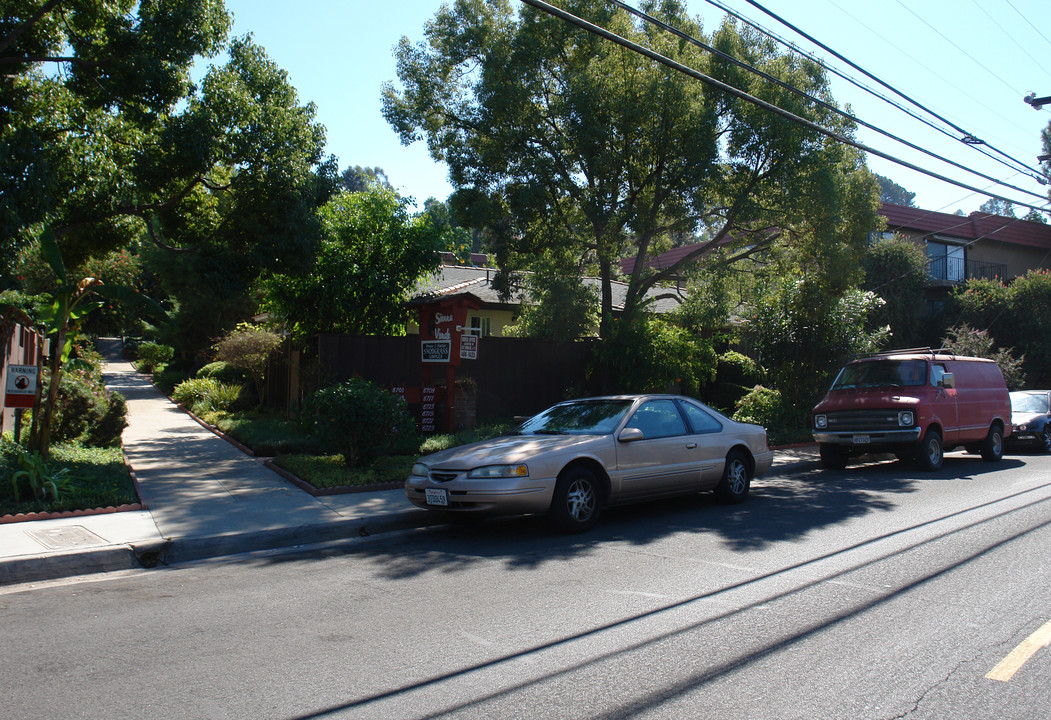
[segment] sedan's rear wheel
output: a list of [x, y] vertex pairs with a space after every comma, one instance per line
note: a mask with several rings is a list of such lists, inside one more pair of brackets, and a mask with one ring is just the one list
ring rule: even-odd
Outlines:
[[564, 532], [575, 533], [587, 531], [597, 524], [602, 509], [603, 493], [602, 486], [593, 472], [584, 466], [573, 466], [563, 470], [559, 477], [555, 489], [549, 516], [554, 525]]
[[725, 462], [723, 476], [715, 491], [716, 496], [725, 503], [739, 503], [745, 500], [749, 492], [751, 477], [751, 465], [744, 453], [739, 450], [733, 450], [728, 454]]

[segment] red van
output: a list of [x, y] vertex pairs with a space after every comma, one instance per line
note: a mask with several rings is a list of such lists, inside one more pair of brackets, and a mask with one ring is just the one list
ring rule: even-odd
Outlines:
[[915, 458], [923, 469], [936, 470], [942, 466], [944, 450], [962, 446], [990, 461], [1001, 460], [1005, 439], [1012, 431], [1010, 397], [998, 365], [992, 360], [954, 355], [945, 350], [913, 349], [884, 353], [853, 361], [842, 368], [824, 399], [814, 409], [812, 415], [813, 438], [819, 443], [822, 465], [832, 470], [845, 467], [851, 456], [874, 452], [892, 452], [900, 458]]

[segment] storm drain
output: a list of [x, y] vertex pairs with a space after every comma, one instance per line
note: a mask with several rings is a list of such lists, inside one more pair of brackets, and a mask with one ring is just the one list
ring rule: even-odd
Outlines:
[[46, 548], [53, 550], [61, 550], [109, 544], [106, 540], [82, 526], [68, 526], [41, 530], [26, 530], [26, 534]]

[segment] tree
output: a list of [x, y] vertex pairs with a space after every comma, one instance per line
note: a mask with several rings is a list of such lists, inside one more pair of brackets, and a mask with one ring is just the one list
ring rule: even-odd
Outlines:
[[[133, 232], [127, 218], [148, 216], [163, 200], [160, 186], [146, 187], [137, 173], [140, 152], [151, 145], [174, 105], [190, 91], [189, 69], [195, 55], [212, 56], [221, 49], [230, 21], [220, 0], [182, 0], [170, 3], [142, 2], [133, 14], [131, 2], [62, 4], [56, 0], [3, 0], [0, 4], [0, 61], [6, 78], [0, 92], [0, 179], [5, 200], [0, 231], [4, 260], [32, 240], [32, 225], [47, 222], [67, 251], [67, 260], [75, 265], [96, 245], [112, 248]], [[168, 193], [193, 181], [193, 176], [171, 173]], [[70, 253], [74, 240], [84, 247]]]
[[362, 192], [373, 186], [389, 189], [393, 188], [384, 170], [379, 167], [370, 168], [359, 166], [349, 168], [342, 173], [341, 178], [343, 189], [349, 192]]
[[922, 344], [925, 306], [924, 291], [928, 284], [928, 260], [922, 248], [907, 239], [896, 238], [875, 243], [868, 248], [862, 262], [864, 272], [863, 289], [871, 291], [883, 299], [884, 303], [870, 315], [870, 329], [886, 326], [890, 327], [893, 347], [900, 348], [915, 347]]
[[523, 276], [524, 300], [520, 314], [515, 325], [504, 329], [506, 333], [525, 337], [534, 337], [560, 341], [567, 341], [593, 334], [598, 320], [598, 299], [593, 287], [582, 283], [583, 268], [565, 253], [548, 252], [538, 257], [531, 266], [532, 272]]
[[979, 212], [1006, 217], [1015, 218], [1014, 205], [1009, 201], [998, 198], [990, 198], [979, 207]]
[[252, 379], [255, 385], [256, 397], [261, 405], [265, 400], [265, 380], [268, 363], [282, 343], [281, 336], [265, 328], [242, 323], [222, 338], [215, 347], [217, 359], [233, 367], [246, 372]]
[[881, 201], [887, 203], [910, 207], [915, 207], [914, 203], [915, 193], [907, 190], [889, 178], [877, 174], [876, 178], [879, 185]]
[[[36, 241], [44, 224], [51, 228], [71, 268], [141, 237], [165, 254], [147, 257], [184, 319], [194, 319], [196, 348], [208, 347], [219, 331], [244, 316], [248, 294], [260, 273], [310, 258], [320, 230], [315, 211], [330, 195], [336, 180], [335, 160], [323, 157], [324, 129], [314, 121], [315, 107], [299, 104], [287, 77], [249, 37], [225, 41], [230, 22], [221, 0], [174, 0], [170, 2], [75, 3], [65, 8], [56, 0], [34, 3], [2, 1], [4, 7], [0, 59], [8, 76], [0, 100], [4, 122], [0, 124], [0, 180], [5, 194], [3, 250], [7, 255]], [[229, 63], [209, 69], [199, 89], [190, 83], [189, 72], [195, 57], [212, 55], [228, 49]], [[241, 314], [215, 322], [216, 314], [232, 306]]]
[[[877, 185], [856, 151], [539, 11], [524, 7], [517, 17], [506, 0], [461, 0], [443, 8], [425, 28], [426, 44], [413, 45], [404, 37], [396, 51], [401, 91], [389, 83], [384, 90], [384, 115], [406, 143], [425, 138], [432, 156], [449, 164], [455, 202], [477, 228], [484, 228], [501, 269], [514, 271], [547, 247], [568, 247], [591, 266], [601, 281], [600, 334], [607, 337], [613, 315], [612, 283], [621, 257], [636, 258], [622, 313], [628, 318], [644, 309], [647, 292], [720, 248], [719, 262], [731, 263], [760, 252], [779, 241], [813, 246], [829, 276], [849, 280], [868, 231], [876, 225]], [[843, 133], [852, 132], [851, 121], [723, 60], [714, 60], [697, 48], [598, 0], [570, 0], [562, 5], [569, 11], [699, 70]], [[766, 70], [813, 95], [831, 101], [824, 72], [809, 61], [779, 54], [772, 42], [728, 21], [709, 39], [719, 50]], [[645, 2], [646, 11], [698, 38], [700, 25], [686, 17], [680, 2]], [[645, 261], [694, 235], [701, 243], [672, 266], [656, 270]]]
[[411, 217], [408, 211], [408, 200], [387, 189], [373, 187], [363, 193], [340, 193], [321, 210], [324, 238], [312, 266], [300, 274], [278, 273], [265, 283], [264, 307], [285, 323], [289, 330], [298, 337], [331, 332], [359, 334], [401, 334], [409, 316], [406, 302], [417, 280], [439, 266], [442, 237], [425, 216]]
[[1023, 365], [1025, 358], [1014, 358], [1013, 348], [1001, 348], [994, 351], [994, 338], [986, 331], [973, 328], [964, 323], [947, 329], [947, 336], [941, 341], [944, 347], [959, 355], [992, 359], [996, 361], [1004, 377], [1005, 382], [1010, 390], [1023, 389], [1026, 380]]
[[761, 362], [785, 403], [794, 410], [796, 421], [802, 428], [807, 413], [827, 389], [833, 373], [844, 363], [860, 354], [877, 351], [886, 341], [889, 331], [885, 327], [867, 331], [868, 317], [883, 301], [873, 293], [854, 289], [837, 296], [826, 294], [815, 284], [803, 279], [787, 277], [775, 280], [754, 305], [750, 321]]

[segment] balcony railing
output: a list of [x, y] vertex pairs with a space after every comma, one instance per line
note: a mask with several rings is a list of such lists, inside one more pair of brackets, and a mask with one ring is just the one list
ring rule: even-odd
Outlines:
[[1006, 264], [994, 263], [948, 256], [929, 260], [928, 271], [931, 280], [961, 283], [971, 279], [1006, 279], [1007, 268]]

